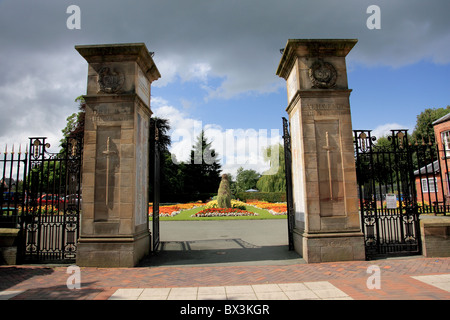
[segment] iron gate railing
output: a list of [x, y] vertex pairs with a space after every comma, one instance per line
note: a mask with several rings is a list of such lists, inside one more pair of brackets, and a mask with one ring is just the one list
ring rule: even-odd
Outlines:
[[[75, 261], [77, 248], [79, 219], [81, 204], [81, 185], [82, 141], [78, 139], [69, 139], [67, 143], [59, 153], [51, 153], [47, 151], [50, 146], [43, 137], [28, 138], [30, 142], [29, 149], [22, 154], [21, 149], [16, 158], [12, 152], [9, 160], [5, 151], [3, 164], [2, 181], [15, 181], [15, 188], [13, 192], [9, 187], [8, 193], [2, 192], [2, 217], [9, 217], [9, 227], [20, 228], [17, 259], [19, 263], [30, 262]], [[5, 194], [15, 196], [12, 200], [5, 201]], [[0, 221], [0, 225], [5, 226], [5, 221]]]
[[294, 250], [293, 232], [295, 224], [294, 211], [294, 207], [292, 177], [292, 161], [291, 144], [291, 140], [289, 130], [289, 124], [287, 119], [283, 117], [283, 132], [284, 148], [285, 164], [286, 186], [287, 213], [288, 231], [288, 238], [289, 250]]
[[158, 128], [154, 119], [151, 119], [150, 126], [150, 133], [149, 137], [150, 141], [149, 155], [150, 175], [150, 183], [153, 188], [149, 188], [150, 192], [149, 199], [152, 199], [152, 251], [155, 252], [159, 249], [160, 241], [159, 215], [160, 193], [160, 158], [159, 135]]
[[354, 137], [357, 177], [359, 189], [361, 223], [365, 238], [366, 255], [367, 259], [385, 256], [421, 254], [421, 243], [419, 219], [420, 214], [446, 214], [450, 211], [447, 154], [450, 155], [445, 149], [431, 143], [419, 142], [412, 142], [406, 130], [391, 130], [391, 135], [384, 139], [378, 139], [371, 135], [371, 130], [354, 130]]
[[3, 153], [3, 157], [0, 157], [0, 227], [7, 228], [19, 228], [19, 213], [21, 213], [23, 209], [23, 202], [26, 194], [23, 185], [26, 178], [28, 161], [28, 151], [22, 152], [21, 147], [16, 152], [13, 145], [12, 150], [8, 150], [8, 146], [6, 145]]

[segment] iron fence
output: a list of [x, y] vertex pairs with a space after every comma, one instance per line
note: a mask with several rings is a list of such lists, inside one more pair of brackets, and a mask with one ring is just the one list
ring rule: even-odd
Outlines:
[[407, 130], [391, 130], [391, 135], [383, 140], [372, 136], [370, 130], [354, 130], [355, 156], [359, 191], [361, 224], [365, 236], [366, 250], [366, 255], [369, 259], [377, 256], [390, 255], [420, 254], [421, 250], [419, 218], [420, 214], [447, 215], [450, 211], [450, 188], [448, 172], [449, 167], [448, 160], [450, 153], [442, 146], [431, 143], [412, 141], [408, 135]]
[[1, 207], [0, 216], [0, 227], [13, 228], [19, 227], [19, 214], [23, 209], [24, 199], [26, 199], [26, 191], [24, 187], [24, 183], [26, 180], [26, 176], [28, 161], [28, 151], [22, 152], [21, 145], [16, 153], [13, 146], [9, 152], [6, 144], [2, 158], [0, 152], [0, 203]]
[[20, 147], [16, 155], [13, 149], [10, 153], [6, 148], [1, 161], [1, 212], [0, 227], [20, 228], [18, 243], [18, 262], [75, 261], [77, 248], [79, 218], [82, 200], [81, 195], [81, 177], [82, 139], [69, 139], [59, 153], [48, 152], [49, 144], [44, 137], [29, 138], [29, 148], [23, 152]]

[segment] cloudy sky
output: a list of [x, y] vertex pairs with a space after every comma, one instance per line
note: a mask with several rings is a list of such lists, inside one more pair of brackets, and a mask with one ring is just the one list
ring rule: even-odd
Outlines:
[[[154, 60], [162, 76], [152, 87], [152, 109], [157, 116], [169, 118], [173, 131], [173, 152], [182, 158], [192, 143], [180, 132], [207, 129], [224, 163], [224, 171], [232, 172], [241, 165], [262, 170], [259, 148], [280, 140], [282, 117], [286, 115], [287, 97], [284, 80], [275, 75], [281, 56], [280, 51], [289, 39], [312, 38], [357, 38], [359, 42], [347, 57], [349, 87], [354, 90], [351, 95], [353, 129], [373, 129], [378, 133], [387, 128], [414, 128], [417, 115], [426, 108], [438, 108], [450, 105], [450, 2], [446, 0], [314, 0], [147, 0], [45, 1], [0, 0], [0, 152], [8, 144], [26, 144], [28, 136], [47, 136], [52, 146], [57, 147], [68, 116], [77, 111], [76, 97], [86, 93], [87, 62], [74, 50], [74, 45], [144, 42], [149, 50], [155, 52]], [[71, 16], [66, 12], [69, 5], [77, 5], [81, 11], [81, 29], [67, 29], [67, 20]], [[381, 29], [368, 29], [366, 21], [372, 15], [366, 11], [371, 4], [380, 7]], [[231, 147], [227, 134], [234, 137]]]

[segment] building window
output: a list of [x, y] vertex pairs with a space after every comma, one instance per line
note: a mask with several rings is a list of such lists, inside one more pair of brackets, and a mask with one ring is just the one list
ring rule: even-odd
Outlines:
[[426, 178], [422, 179], [422, 191], [425, 192], [438, 192], [438, 187], [436, 178], [431, 178], [425, 179]]
[[450, 157], [450, 131], [446, 131], [441, 133], [442, 143], [444, 147], [446, 153], [446, 157]]

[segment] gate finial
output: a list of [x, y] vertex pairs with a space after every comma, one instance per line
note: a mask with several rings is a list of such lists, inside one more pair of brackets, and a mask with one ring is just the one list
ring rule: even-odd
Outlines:
[[403, 149], [404, 147], [403, 143], [403, 139], [405, 135], [404, 133], [400, 131], [397, 135], [399, 143], [399, 149]]

